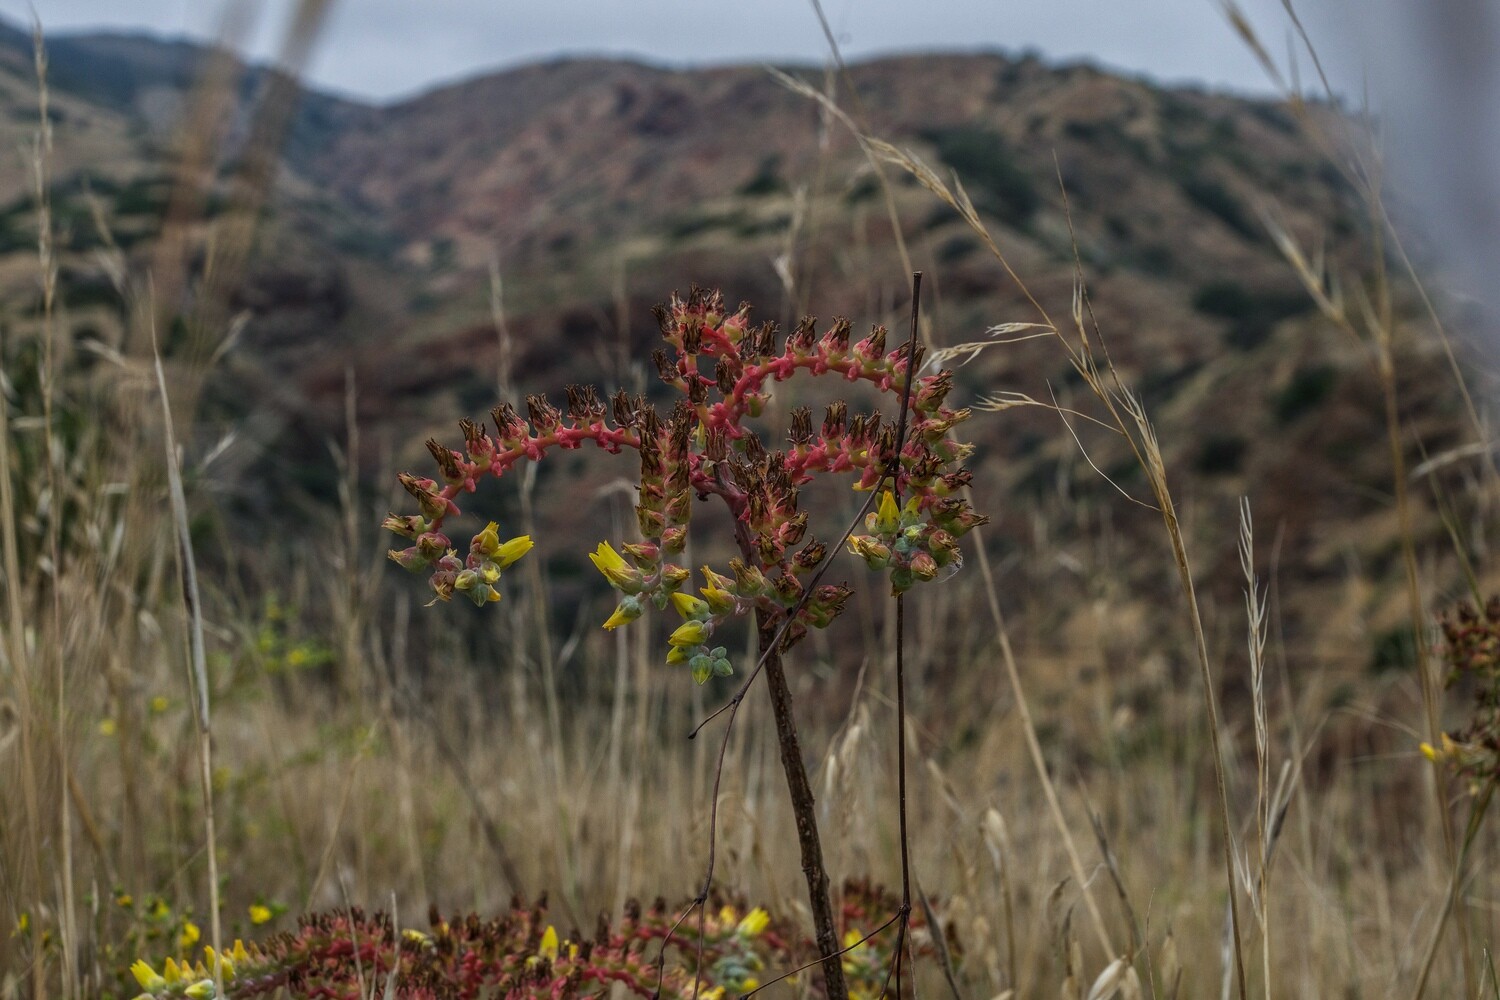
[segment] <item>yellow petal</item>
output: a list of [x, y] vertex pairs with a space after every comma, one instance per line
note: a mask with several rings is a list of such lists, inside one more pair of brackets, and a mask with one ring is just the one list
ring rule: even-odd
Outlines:
[[525, 555], [535, 546], [529, 535], [522, 535], [511, 539], [500, 545], [496, 551], [493, 557], [501, 569], [507, 568]]
[[770, 921], [768, 912], [759, 906], [749, 912], [739, 923], [737, 930], [742, 936], [753, 937], [759, 936], [766, 928]]
[[152, 993], [158, 992], [165, 988], [167, 984], [166, 980], [160, 975], [156, 973], [152, 966], [144, 960], [138, 960], [129, 968], [132, 974], [142, 989]]
[[623, 587], [634, 583], [638, 574], [633, 573], [623, 557], [606, 542], [601, 542], [594, 553], [590, 553], [589, 557], [595, 566], [614, 586]]
[[607, 630], [613, 630], [635, 620], [641, 616], [643, 610], [639, 602], [632, 598], [628, 598], [619, 604], [612, 614], [602, 627]]
[[677, 628], [669, 638], [669, 642], [672, 646], [681, 647], [688, 647], [702, 645], [711, 634], [707, 623], [700, 621], [688, 621]]
[[549, 925], [543, 935], [538, 949], [538, 953], [549, 960], [556, 960], [559, 949], [559, 939], [555, 927]]
[[876, 519], [876, 534], [887, 535], [894, 533], [899, 526], [900, 512], [893, 491], [885, 490], [882, 495]]
[[709, 607], [705, 601], [690, 594], [679, 592], [674, 592], [670, 596], [673, 606], [684, 619], [692, 619], [701, 617], [709, 613]]

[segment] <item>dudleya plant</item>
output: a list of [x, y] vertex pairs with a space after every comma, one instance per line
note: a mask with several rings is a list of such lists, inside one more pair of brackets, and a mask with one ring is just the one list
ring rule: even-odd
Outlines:
[[[905, 436], [898, 455], [898, 423], [876, 412], [851, 416], [844, 401], [829, 403], [818, 425], [807, 407], [791, 411], [787, 447], [775, 448], [749, 423], [763, 414], [772, 386], [799, 373], [865, 383], [901, 399], [909, 361], [905, 348], [887, 351], [884, 327], [852, 342], [850, 322], [838, 318], [819, 336], [814, 319], [804, 319], [778, 347], [776, 324], [751, 325], [748, 305], [728, 313], [720, 293], [694, 289], [685, 300], [676, 297], [656, 311], [666, 348], [654, 355], [661, 379], [682, 397], [665, 419], [645, 398], [617, 392], [606, 406], [594, 387], [568, 387], [566, 414], [538, 394], [527, 397], [527, 420], [507, 403], [494, 409], [495, 438], [474, 421], [462, 420], [463, 451], [427, 442], [440, 470], [438, 480], [402, 474], [399, 480], [420, 506], [419, 515], [389, 515], [384, 526], [413, 542], [389, 555], [412, 572], [428, 570], [436, 601], [462, 593], [481, 606], [499, 599], [495, 584], [502, 571], [533, 547], [526, 535], [502, 543], [493, 521], [473, 539], [462, 562], [442, 528], [461, 494], [474, 492], [485, 477], [501, 477], [522, 461], [539, 461], [554, 449], [576, 449], [589, 442], [614, 454], [629, 448], [639, 453], [638, 542], [600, 542], [590, 559], [621, 597], [602, 627], [612, 630], [640, 618], [647, 607], [673, 608], [684, 621], [668, 637], [667, 663], [689, 665], [695, 681], [733, 673], [725, 646], [713, 642], [729, 621], [757, 610], [779, 621], [793, 614], [783, 645], [795, 643], [809, 627], [824, 628], [839, 615], [851, 592], [845, 585], [808, 586], [827, 546], [808, 535], [808, 514], [799, 508], [799, 490], [819, 475], [847, 475], [856, 490], [882, 489], [880, 503], [847, 545], [871, 569], [886, 574], [895, 594], [960, 567], [959, 537], [985, 520], [957, 495], [971, 478], [960, 465], [973, 448], [948, 436], [971, 412], [945, 406], [954, 376], [946, 370], [911, 380]], [[731, 511], [740, 554], [722, 573], [704, 565], [698, 594], [691, 593], [691, 571], [682, 564], [694, 497], [718, 497]]]
[[[672, 608], [684, 619], [668, 638], [667, 662], [688, 665], [697, 682], [734, 672], [725, 645], [715, 643], [730, 620], [753, 613], [782, 763], [792, 804], [827, 1000], [846, 1000], [850, 996], [810, 787], [780, 654], [813, 628], [826, 627], [841, 613], [852, 591], [845, 585], [819, 584], [828, 548], [808, 534], [808, 513], [799, 508], [799, 490], [819, 476], [846, 476], [858, 491], [880, 490], [879, 503], [864, 519], [865, 532], [848, 534], [848, 548], [872, 569], [884, 573], [897, 596], [962, 564], [957, 539], [984, 520], [958, 495], [971, 479], [961, 465], [972, 449], [949, 435], [970, 413], [944, 405], [954, 381], [949, 370], [915, 378], [921, 355], [915, 342], [888, 352], [884, 327], [854, 342], [849, 321], [837, 318], [821, 335], [810, 317], [782, 340], [774, 324], [751, 325], [748, 305], [728, 313], [720, 293], [696, 290], [655, 310], [666, 346], [654, 354], [660, 378], [680, 396], [666, 418], [646, 398], [617, 392], [606, 405], [595, 388], [569, 386], [566, 414], [538, 394], [526, 398], [527, 420], [507, 403], [492, 411], [496, 437], [468, 419], [459, 422], [466, 443], [460, 452], [429, 440], [440, 480], [399, 477], [421, 513], [389, 516], [384, 525], [413, 542], [390, 557], [410, 571], [428, 570], [437, 601], [463, 592], [481, 607], [498, 599], [499, 574], [532, 546], [525, 535], [502, 543], [493, 523], [473, 539], [462, 562], [442, 529], [461, 494], [472, 493], [486, 476], [501, 477], [522, 461], [541, 461], [549, 451], [593, 444], [613, 453], [633, 448], [641, 459], [636, 511], [640, 541], [598, 544], [590, 559], [621, 597], [603, 626], [612, 630], [642, 617], [647, 607]], [[822, 379], [864, 383], [899, 401], [895, 420], [876, 412], [852, 415], [844, 400], [830, 402], [816, 427], [810, 408], [792, 409], [784, 448], [752, 425], [764, 412], [773, 386], [801, 372]], [[730, 511], [738, 554], [721, 573], [705, 565], [697, 595], [683, 561], [694, 498], [718, 497]], [[749, 680], [728, 705], [729, 730]], [[707, 900], [713, 873], [711, 849], [708, 873], [696, 906]]]

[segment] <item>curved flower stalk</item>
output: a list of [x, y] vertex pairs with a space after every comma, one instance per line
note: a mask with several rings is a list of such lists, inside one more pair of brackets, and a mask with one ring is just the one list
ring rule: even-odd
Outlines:
[[[668, 639], [667, 663], [688, 665], [697, 682], [733, 673], [725, 646], [712, 641], [729, 620], [760, 612], [778, 619], [796, 613], [785, 635], [789, 646], [811, 628], [824, 628], [840, 614], [852, 591], [841, 585], [821, 585], [808, 594], [809, 579], [828, 553], [825, 545], [808, 535], [808, 513], [799, 509], [799, 489], [820, 475], [844, 475], [858, 491], [875, 489], [895, 471], [894, 490], [909, 498], [901, 508], [887, 492], [861, 535], [850, 537], [849, 548], [873, 570], [888, 574], [894, 593], [955, 572], [962, 562], [957, 539], [986, 520], [957, 495], [971, 477], [960, 465], [973, 449], [948, 435], [971, 411], [945, 406], [954, 378], [949, 370], [912, 380], [905, 440], [897, 454], [897, 423], [876, 413], [850, 415], [844, 401], [830, 402], [816, 427], [809, 408], [792, 411], [787, 447], [774, 448], [748, 423], [761, 414], [775, 384], [800, 374], [869, 384], [900, 399], [908, 362], [904, 349], [888, 351], [883, 327], [854, 342], [849, 321], [839, 318], [820, 336], [810, 317], [782, 340], [774, 324], [750, 325], [748, 305], [728, 313], [720, 293], [697, 290], [656, 309], [665, 347], [654, 354], [659, 375], [682, 396], [667, 418], [642, 397], [618, 393], [606, 404], [593, 387], [569, 386], [565, 413], [537, 394], [526, 398], [527, 419], [506, 403], [492, 411], [495, 437], [470, 419], [461, 421], [462, 451], [427, 442], [439, 468], [437, 480], [402, 474], [399, 481], [418, 503], [420, 514], [389, 516], [383, 525], [414, 543], [389, 555], [412, 572], [428, 571], [437, 601], [462, 592], [480, 606], [498, 600], [499, 573], [532, 547], [528, 536], [501, 543], [493, 522], [473, 540], [463, 562], [441, 529], [462, 495], [474, 492], [485, 477], [501, 477], [520, 461], [539, 461], [553, 449], [576, 449], [589, 442], [614, 454], [629, 448], [639, 453], [638, 543], [601, 542], [589, 558], [621, 598], [602, 627], [613, 630], [640, 618], [647, 607], [675, 609], [683, 620]], [[691, 593], [689, 569], [677, 562], [686, 546], [693, 499], [714, 496], [728, 505], [742, 557], [730, 561], [725, 574], [703, 566], [703, 586]]]

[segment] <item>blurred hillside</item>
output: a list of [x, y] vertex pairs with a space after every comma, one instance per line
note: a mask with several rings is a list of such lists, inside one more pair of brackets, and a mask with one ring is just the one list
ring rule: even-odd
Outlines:
[[[804, 312], [902, 327], [907, 280], [880, 185], [849, 132], [756, 66], [680, 72], [613, 60], [576, 60], [521, 66], [380, 108], [304, 93], [286, 125], [282, 157], [245, 272], [227, 290], [227, 314], [245, 323], [214, 372], [201, 414], [205, 443], [236, 431], [218, 466], [220, 514], [245, 538], [288, 537], [283, 511], [336, 504], [329, 442], [345, 442], [347, 389], [354, 386], [361, 468], [374, 509], [384, 504], [393, 468], [429, 471], [421, 440], [492, 408], [503, 374], [523, 394], [588, 380], [649, 390], [650, 306], [691, 283], [718, 286], [785, 325]], [[890, 58], [854, 67], [853, 80], [873, 133], [960, 177], [1018, 272], [1054, 317], [1069, 316], [1075, 291], [1075, 243], [1098, 327], [1116, 364], [1156, 418], [1216, 627], [1232, 650], [1241, 635], [1234, 502], [1248, 491], [1265, 540], [1276, 538], [1286, 649], [1363, 670], [1401, 663], [1396, 533], [1379, 391], [1366, 350], [1325, 326], [1265, 231], [1266, 212], [1358, 286], [1368, 227], [1336, 168], [1279, 104], [1155, 86], [1092, 69], [996, 56]], [[171, 197], [178, 132], [206, 53], [190, 44], [101, 34], [49, 40], [54, 212], [60, 250], [62, 315], [80, 374], [104, 346], [130, 356], [146, 351], [121, 285], [149, 270]], [[1024, 409], [974, 419], [976, 488], [999, 528], [990, 535], [1027, 638], [1093, 664], [1158, 645], [1157, 627], [1173, 615], [1154, 513], [1128, 504], [1086, 462], [1054, 413]], [[1035, 319], [1031, 306], [955, 215], [893, 169], [893, 211], [932, 297], [924, 305], [938, 346], [981, 339], [989, 325]], [[37, 315], [34, 202], [23, 156], [0, 161], [0, 319], [22, 344]], [[184, 226], [187, 266], [198, 275], [214, 249], [216, 219], [232, 210], [269, 72], [240, 68], [201, 217]], [[540, 512], [550, 582], [581, 587], [583, 539], [607, 532], [608, 507], [595, 488], [628, 470], [585, 455], [550, 481], [579, 500]], [[959, 372], [963, 402], [1005, 390], [1079, 407], [1078, 380], [1054, 344], [1033, 341], [989, 350]], [[1413, 464], [1465, 442], [1461, 413], [1440, 348], [1406, 345], [1400, 365]], [[30, 36], [7, 28], [0, 36], [0, 142], [26, 148], [39, 124]], [[1093, 464], [1144, 499], [1139, 472], [1118, 443], [1078, 425]], [[1418, 523], [1422, 541], [1449, 537], [1432, 509]], [[1093, 601], [1107, 597], [1117, 613], [1107, 627], [1092, 620]], [[835, 100], [852, 111], [854, 96], [832, 83]], [[823, 88], [820, 70], [794, 71]]]

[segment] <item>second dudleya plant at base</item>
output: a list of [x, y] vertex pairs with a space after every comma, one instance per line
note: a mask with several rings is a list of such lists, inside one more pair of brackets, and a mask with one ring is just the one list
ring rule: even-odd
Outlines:
[[[973, 449], [950, 434], [971, 412], [946, 406], [954, 375], [946, 370], [917, 377], [921, 349], [914, 342], [889, 351], [883, 326], [854, 341], [850, 321], [837, 318], [821, 335], [810, 317], [783, 339], [774, 324], [751, 325], [748, 305], [729, 313], [719, 292], [696, 289], [655, 309], [665, 347], [653, 355], [660, 378], [679, 396], [666, 417], [646, 398], [618, 392], [606, 403], [594, 386], [568, 386], [566, 413], [538, 394], [526, 397], [527, 419], [506, 403], [492, 410], [495, 436], [471, 420], [462, 420], [463, 450], [426, 442], [438, 466], [437, 479], [402, 474], [399, 481], [418, 503], [418, 514], [388, 516], [383, 525], [411, 542], [389, 556], [411, 572], [427, 572], [437, 602], [464, 595], [481, 607], [500, 599], [499, 575], [533, 546], [527, 535], [502, 541], [493, 521], [471, 539], [463, 559], [442, 528], [459, 510], [457, 499], [524, 462], [591, 443], [611, 453], [634, 449], [641, 459], [636, 511], [640, 540], [599, 543], [589, 558], [621, 597], [602, 627], [613, 630], [639, 619], [648, 607], [673, 608], [682, 620], [667, 639], [667, 663], [688, 666], [696, 682], [735, 673], [722, 635], [730, 621], [753, 613], [797, 827], [829, 1000], [847, 997], [813, 805], [779, 655], [814, 628], [825, 628], [840, 614], [852, 591], [844, 584], [818, 584], [828, 547], [809, 534], [809, 514], [799, 507], [799, 491], [817, 477], [843, 476], [859, 491], [879, 490], [878, 504], [863, 519], [864, 532], [849, 532], [846, 547], [872, 570], [885, 574], [893, 594], [952, 574], [962, 563], [958, 539], [985, 520], [960, 496], [972, 477], [961, 465]], [[825, 382], [864, 383], [895, 401], [896, 414], [852, 413], [844, 400], [829, 401], [819, 422], [806, 406], [790, 410], [783, 446], [762, 421], [773, 386], [800, 374]], [[719, 571], [704, 565], [696, 595], [683, 559], [694, 500], [715, 497], [729, 508], [738, 555]]]

